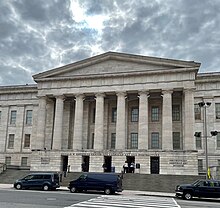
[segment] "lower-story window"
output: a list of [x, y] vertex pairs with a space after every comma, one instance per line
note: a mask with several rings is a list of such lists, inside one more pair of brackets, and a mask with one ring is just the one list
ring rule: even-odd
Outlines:
[[198, 172], [202, 172], [203, 170], [203, 161], [204, 160], [200, 159], [198, 161]]
[[131, 133], [131, 143], [130, 148], [133, 149], [137, 149], [138, 147], [138, 133]]
[[112, 133], [111, 136], [111, 149], [115, 149], [116, 137], [116, 133]]
[[174, 150], [178, 150], [182, 149], [181, 141], [180, 132], [173, 132], [173, 148]]
[[22, 157], [21, 160], [21, 166], [27, 166], [28, 164], [28, 158], [26, 157]]
[[5, 160], [5, 164], [7, 165], [11, 165], [11, 157], [6, 157]]

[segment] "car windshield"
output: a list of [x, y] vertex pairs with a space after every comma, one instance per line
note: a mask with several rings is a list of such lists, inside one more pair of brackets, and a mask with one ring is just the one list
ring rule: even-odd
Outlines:
[[197, 180], [191, 184], [194, 186], [197, 185], [200, 181], [200, 179]]

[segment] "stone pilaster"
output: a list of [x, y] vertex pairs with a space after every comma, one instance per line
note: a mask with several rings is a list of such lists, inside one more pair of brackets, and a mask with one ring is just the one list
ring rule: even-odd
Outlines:
[[184, 93], [185, 97], [184, 102], [184, 138], [184, 149], [187, 150], [191, 150], [195, 149], [194, 129], [194, 89], [184, 89]]
[[116, 130], [116, 149], [127, 149], [126, 146], [126, 135], [125, 130], [126, 130], [125, 113], [125, 97], [126, 93], [122, 92], [118, 92], [120, 93], [117, 93], [117, 113]]
[[96, 95], [96, 107], [95, 120], [94, 143], [94, 149], [101, 150], [103, 150], [104, 138], [104, 131], [103, 133], [104, 127], [104, 96], [106, 96], [102, 93]]
[[39, 98], [38, 116], [37, 125], [37, 139], [33, 142], [32, 149], [38, 149], [42, 150], [44, 149], [45, 137], [46, 119], [46, 108], [47, 100], [46, 96], [37, 97]]
[[165, 150], [172, 150], [173, 148], [172, 130], [172, 92], [174, 91], [170, 90], [164, 90], [162, 91], [163, 97], [163, 101], [162, 118], [162, 149]]
[[139, 115], [138, 132], [138, 149], [148, 149], [148, 92], [140, 92], [139, 95]]
[[58, 96], [57, 95], [56, 100], [55, 115], [54, 128], [53, 140], [52, 149], [55, 149], [60, 150], [61, 149], [62, 141], [62, 137], [63, 121], [63, 116], [64, 100], [64, 96], [60, 95], [62, 96]]
[[76, 149], [80, 150], [82, 149], [83, 131], [83, 102], [84, 96], [83, 94], [79, 94], [74, 97], [76, 97], [75, 102], [75, 114], [74, 123], [73, 140], [73, 149], [78, 150]]

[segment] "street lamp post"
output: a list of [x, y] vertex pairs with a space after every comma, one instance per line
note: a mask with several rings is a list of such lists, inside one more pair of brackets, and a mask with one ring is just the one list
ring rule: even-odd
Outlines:
[[206, 113], [206, 109], [211, 106], [211, 103], [209, 102], [200, 102], [198, 103], [199, 107], [204, 109], [204, 115], [203, 113], [204, 121], [204, 130], [205, 146], [205, 152], [206, 168], [206, 179], [208, 179], [208, 171], [209, 167], [208, 162], [208, 150], [207, 137], [208, 139], [207, 132], [207, 122]]

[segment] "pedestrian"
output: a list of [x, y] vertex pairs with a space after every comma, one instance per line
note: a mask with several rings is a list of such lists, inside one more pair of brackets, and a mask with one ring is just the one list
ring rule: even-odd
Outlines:
[[124, 173], [128, 173], [128, 162], [126, 160], [123, 166], [124, 172]]
[[131, 173], [134, 173], [135, 167], [135, 163], [133, 162], [131, 162], [130, 167]]

